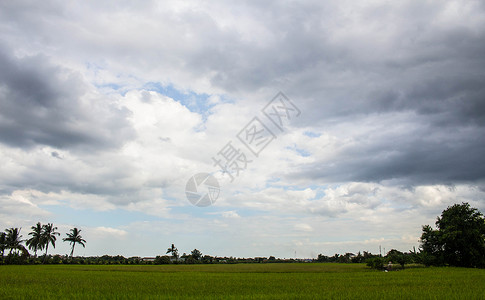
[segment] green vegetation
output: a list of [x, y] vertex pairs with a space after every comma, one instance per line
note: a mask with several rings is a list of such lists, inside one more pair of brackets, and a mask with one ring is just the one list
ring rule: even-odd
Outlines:
[[[52, 256], [48, 254], [49, 243], [55, 248], [57, 237], [61, 234], [56, 231], [57, 227], [50, 223], [43, 225], [39, 222], [37, 224], [31, 227], [30, 238], [26, 240], [22, 240], [22, 235], [20, 234], [21, 228], [7, 228], [5, 232], [0, 232], [0, 250], [1, 254], [0, 259], [0, 264], [35, 264], [41, 262], [37, 257], [37, 251], [45, 249], [45, 253], [43, 256], [42, 263], [51, 263], [68, 262], [59, 255]], [[75, 245], [80, 243], [84, 248], [86, 242], [80, 234], [81, 230], [77, 228], [72, 228], [63, 241], [71, 243], [71, 252], [70, 256], [72, 261]], [[32, 258], [29, 252], [22, 244], [24, 241], [26, 245], [30, 250], [34, 251], [34, 257]], [[5, 258], [4, 254], [7, 249], [9, 250], [7, 258]]]
[[[442, 266], [477, 267], [481, 268], [485, 267], [485, 219], [482, 213], [475, 208], [471, 208], [467, 202], [446, 208], [436, 222], [437, 229], [435, 230], [428, 225], [423, 226], [423, 233], [421, 237], [421, 246], [418, 253], [415, 249], [406, 253], [393, 249], [387, 253], [384, 257], [367, 252], [336, 254], [331, 257], [319, 254], [317, 259], [309, 260], [314, 262], [339, 263], [366, 263], [369, 267], [379, 270], [394, 270], [398, 264], [402, 270], [408, 264], [418, 264]], [[77, 228], [72, 228], [63, 241], [71, 243], [71, 250], [70, 257], [58, 255], [48, 255], [49, 243], [54, 247], [58, 236], [57, 227], [50, 223], [43, 226], [40, 222], [31, 227], [28, 240], [23, 240], [19, 228], [9, 228], [4, 232], [0, 232], [0, 264], [38, 264], [37, 251], [45, 249], [45, 253], [42, 258], [42, 264], [175, 264], [254, 263], [287, 263], [298, 262], [298, 260], [276, 258], [272, 255], [268, 258], [264, 257], [244, 258], [203, 256], [202, 252], [196, 249], [192, 250], [190, 254], [179, 255], [178, 249], [172, 243], [165, 253], [172, 256], [158, 256], [150, 258], [114, 256], [105, 255], [101, 257], [73, 257], [75, 246], [79, 244], [84, 247], [86, 242], [80, 234], [81, 230]], [[22, 244], [24, 242], [34, 253], [33, 259], [28, 251]], [[5, 250], [9, 250], [7, 258], [4, 257]]]
[[[73, 299], [126, 298], [153, 298], [176, 299], [197, 298], [226, 299], [237, 298], [302, 299], [346, 298], [357, 299], [443, 299], [481, 299], [485, 293], [485, 269], [473, 268], [458, 268], [449, 266], [483, 267], [485, 251], [485, 222], [482, 214], [467, 204], [450, 206], [438, 220], [436, 230], [424, 225], [420, 251], [413, 250], [405, 253], [392, 249], [384, 257], [367, 252], [337, 254], [331, 257], [320, 254], [317, 259], [318, 263], [299, 263], [295, 260], [259, 257], [252, 258], [214, 257], [207, 255], [196, 249], [187, 254], [180, 255], [174, 244], [165, 252], [171, 255], [148, 258], [115, 256], [87, 257], [73, 257], [75, 244], [85, 246], [86, 242], [80, 234], [81, 230], [74, 227], [63, 241], [71, 243], [71, 256], [48, 255], [49, 244], [55, 247], [56, 237], [60, 235], [52, 224], [43, 225], [39, 223], [31, 227], [28, 240], [23, 240], [19, 228], [9, 228], [0, 233], [0, 299], [22, 298], [49, 299], [68, 298]], [[31, 258], [23, 242], [35, 253]], [[42, 257], [37, 258], [37, 251], [46, 250]], [[435, 264], [446, 267], [423, 267]]]
[[437, 229], [435, 230], [428, 225], [423, 226], [423, 232], [421, 238], [422, 255], [424, 264], [429, 265], [446, 265], [466, 267], [485, 267], [485, 217], [475, 208], [471, 208], [467, 202], [462, 204], [456, 204], [443, 211], [441, 217], [438, 217], [436, 223]]
[[70, 230], [72, 232], [68, 233], [67, 234], [67, 238], [63, 238], [63, 241], [67, 241], [71, 243], [72, 248], [70, 256], [72, 258], [73, 256], [75, 245], [78, 244], [82, 245], [84, 248], [86, 242], [82, 237], [80, 234], [81, 230], [77, 228], [74, 228]]
[[177, 260], [178, 260], [178, 250], [173, 243], [169, 249], [168, 247], [166, 254], [172, 254], [173, 257]]
[[335, 298], [350, 299], [416, 299], [480, 299], [485, 293], [485, 269], [443, 268], [413, 268], [392, 272], [375, 271], [361, 264], [300, 263], [287, 264], [239, 264], [136, 266], [62, 265], [0, 266], [0, 298], [70, 299], [121, 298], [125, 299], [142, 298], [184, 299], [189, 298], [202, 298], [221, 299], [248, 298], [287, 299], [291, 298], [308, 299]]

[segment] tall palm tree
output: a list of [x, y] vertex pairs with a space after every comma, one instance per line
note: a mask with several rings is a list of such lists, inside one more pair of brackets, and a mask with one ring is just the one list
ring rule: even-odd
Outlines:
[[42, 226], [42, 238], [43, 244], [46, 248], [45, 256], [44, 259], [44, 263], [45, 263], [47, 256], [49, 244], [50, 242], [55, 249], [56, 235], [58, 236], [61, 234], [55, 231], [58, 229], [51, 223]]
[[10, 249], [9, 254], [10, 255], [14, 249], [18, 249], [22, 242], [22, 237], [20, 233], [21, 228], [10, 228], [6, 229], [6, 248]]
[[69, 241], [72, 246], [72, 250], [70, 256], [73, 257], [74, 247], [75, 249], [75, 244], [77, 243], [83, 246], [84, 248], [86, 242], [82, 237], [80, 234], [81, 230], [75, 227], [75, 228], [70, 229], [71, 233], [67, 233], [65, 234], [69, 237], [65, 238], [63, 238], [63, 241]]
[[6, 241], [6, 236], [5, 232], [0, 232], [0, 246], [1, 256], [3, 259], [4, 255], [4, 250], [5, 250], [7, 246]]
[[178, 259], [178, 250], [174, 245], [173, 243], [169, 249], [168, 247], [166, 254], [170, 253], [174, 256], [177, 261]]
[[32, 237], [26, 241], [26, 244], [29, 248], [30, 249], [34, 251], [35, 258], [38, 255], [36, 254], [38, 250], [42, 250], [44, 246], [42, 232], [43, 228], [40, 222], [39, 221], [36, 225], [31, 227], [32, 231], [28, 234], [32, 236]]

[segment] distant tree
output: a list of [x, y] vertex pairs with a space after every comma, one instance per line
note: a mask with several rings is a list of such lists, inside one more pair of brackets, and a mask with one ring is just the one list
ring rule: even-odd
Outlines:
[[384, 258], [380, 257], [373, 257], [375, 258], [371, 258], [367, 259], [366, 264], [370, 267], [379, 270], [383, 270], [384, 268]]
[[9, 254], [10, 255], [11, 255], [13, 250], [19, 250], [22, 242], [24, 240], [20, 239], [23, 237], [20, 234], [20, 232], [21, 228], [10, 228], [6, 229], [6, 249], [10, 249]]
[[174, 257], [175, 257], [176, 260], [178, 260], [178, 250], [174, 245], [173, 243], [169, 249], [168, 247], [166, 254], [170, 254], [169, 253]]
[[47, 223], [49, 224], [43, 225], [42, 236], [43, 246], [45, 246], [46, 252], [45, 251], [44, 264], [46, 261], [48, 251], [49, 243], [55, 248], [56, 236], [60, 236], [60, 233], [56, 232], [57, 228], [51, 223]]
[[317, 261], [320, 262], [328, 262], [330, 258], [329, 257], [324, 255], [325, 254], [318, 254]]
[[443, 211], [441, 217], [438, 217], [436, 224], [438, 229], [434, 230], [428, 225], [423, 226], [423, 233], [421, 239], [421, 246], [425, 257], [430, 256], [435, 257], [437, 262], [443, 262], [452, 266], [471, 267], [485, 267], [485, 217], [475, 208], [471, 208], [467, 202], [460, 204], [456, 204]]
[[192, 249], [191, 256], [192, 258], [198, 261], [199, 260], [201, 259], [202, 255], [202, 254], [199, 250], [195, 249], [193, 251]]
[[30, 249], [34, 251], [34, 256], [37, 257], [37, 252], [38, 250], [42, 250], [44, 245], [43, 243], [42, 236], [42, 226], [40, 222], [39, 221], [36, 225], [31, 227], [32, 231], [28, 234], [32, 237], [26, 241], [26, 244], [29, 248]]
[[214, 258], [214, 257], [207, 255], [206, 255], [202, 258], [202, 262], [206, 264], [213, 263], [215, 259]]
[[387, 253], [386, 258], [391, 262], [400, 264], [403, 269], [404, 269], [405, 264], [408, 262], [408, 256], [404, 253], [395, 249], [392, 249]]
[[81, 230], [75, 227], [75, 228], [70, 229], [71, 233], [66, 233], [67, 237], [68, 238], [63, 238], [63, 241], [67, 241], [71, 243], [72, 248], [70, 256], [72, 258], [73, 256], [75, 245], [78, 244], [82, 245], [84, 248], [86, 242], [82, 237], [80, 234]]
[[377, 255], [375, 255], [369, 252], [365, 251], [363, 251], [363, 255], [364, 261], [370, 258], [377, 257]]
[[26, 261], [27, 257], [28, 259], [30, 255], [28, 251], [23, 245], [19, 245], [18, 247], [18, 251], [19, 249], [21, 253], [21, 261], [22, 263]]
[[361, 253], [360, 250], [357, 255], [351, 258], [351, 262], [354, 263], [360, 263], [364, 262], [364, 257]]
[[443, 245], [441, 237], [441, 234], [439, 230], [434, 230], [430, 225], [425, 225], [421, 227], [423, 232], [421, 238], [421, 252], [419, 256], [422, 264], [429, 265], [441, 265], [444, 263], [443, 256]]
[[154, 263], [157, 264], [170, 264], [171, 262], [170, 257], [166, 256], [156, 256]]
[[351, 262], [351, 258], [355, 256], [355, 254], [351, 253], [345, 253], [344, 255], [340, 255], [337, 259], [337, 262], [342, 263], [349, 263]]
[[413, 250], [409, 250], [409, 252], [407, 254], [407, 263], [419, 263], [419, 255], [416, 251], [416, 249], [413, 245]]
[[197, 262], [188, 255], [184, 252], [183, 254], [179, 256], [178, 262], [184, 263], [182, 262], [189, 263], [193, 263]]

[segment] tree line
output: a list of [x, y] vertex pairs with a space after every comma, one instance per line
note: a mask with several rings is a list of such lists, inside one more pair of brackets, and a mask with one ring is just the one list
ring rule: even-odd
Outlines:
[[404, 269], [404, 265], [410, 263], [416, 263], [428, 266], [450, 266], [474, 268], [485, 268], [485, 220], [484, 216], [477, 208], [473, 208], [467, 203], [463, 203], [450, 206], [444, 210], [435, 223], [437, 229], [433, 229], [430, 225], [423, 225], [419, 252], [413, 251], [409, 251], [409, 253], [403, 253], [396, 250], [392, 250], [384, 257], [374, 257], [367, 260], [367, 265], [373, 268], [380, 269], [384, 269], [386, 264], [390, 262], [398, 262]]
[[[185, 264], [240, 263], [307, 262], [366, 263], [370, 268], [383, 269], [391, 265], [402, 268], [407, 264], [419, 264], [431, 266], [485, 267], [485, 219], [482, 213], [466, 203], [452, 205], [444, 210], [441, 216], [437, 218], [435, 230], [429, 225], [422, 226], [422, 232], [419, 249], [415, 249], [403, 252], [393, 249], [383, 256], [364, 251], [356, 254], [349, 253], [326, 256], [320, 253], [316, 259], [280, 259], [273, 256], [248, 258], [222, 257], [204, 255], [196, 248], [189, 253], [181, 255], [173, 243], [166, 251], [165, 255], [160, 255], [153, 258], [129, 257], [118, 256], [73, 257], [75, 247], [77, 243], [85, 247], [86, 242], [80, 234], [81, 230], [73, 227], [63, 240], [71, 244], [71, 252], [69, 256], [56, 255], [52, 256], [48, 255], [49, 244], [55, 248], [56, 237], [60, 235], [57, 231], [57, 227], [50, 223], [43, 225], [39, 223], [31, 227], [30, 238], [25, 241], [26, 246], [34, 252], [34, 258], [30, 257], [28, 250], [22, 245], [23, 241], [20, 232], [20, 228], [9, 228], [0, 233], [0, 245], [1, 257], [0, 264], [23, 263], [32, 263], [107, 264]], [[37, 251], [46, 251], [41, 258], [37, 258]], [[4, 258], [4, 251], [9, 250], [8, 255]]]
[[[42, 225], [39, 221], [37, 224], [31, 227], [30, 238], [23, 240], [21, 233], [21, 228], [7, 228], [4, 232], [0, 232], [0, 246], [1, 258], [0, 263], [7, 264], [13, 264], [26, 263], [30, 258], [30, 262], [40, 262], [37, 258], [37, 252], [46, 249], [41, 261], [43, 263], [47, 263], [49, 245], [55, 248], [57, 238], [60, 234], [57, 227], [50, 223]], [[81, 230], [75, 227], [71, 229], [69, 233], [66, 233], [67, 238], [63, 238], [63, 241], [71, 243], [71, 250], [70, 257], [73, 257], [75, 245], [79, 244], [85, 247], [85, 241], [80, 234]], [[23, 244], [22, 246], [23, 241], [30, 250], [34, 251], [34, 257], [31, 259], [30, 254]], [[8, 254], [5, 258], [5, 251], [8, 250]]]

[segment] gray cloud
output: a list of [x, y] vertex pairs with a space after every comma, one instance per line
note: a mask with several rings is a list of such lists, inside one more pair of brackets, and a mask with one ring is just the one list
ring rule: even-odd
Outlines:
[[[125, 73], [151, 80], [170, 78], [177, 85], [190, 83], [176, 81], [205, 77], [212, 86], [238, 98], [270, 90], [283, 90], [300, 105], [304, 115], [296, 126], [315, 126], [332, 134], [336, 124], [360, 126], [359, 121], [371, 115], [377, 124], [397, 114], [410, 114], [405, 122], [414, 123], [413, 129], [389, 121], [381, 127], [393, 129], [393, 135], [377, 134], [358, 137], [365, 142], [349, 145], [335, 156], [330, 164], [325, 161], [298, 168], [295, 176], [324, 179], [331, 182], [348, 180], [367, 181], [401, 180], [412, 184], [482, 180], [484, 175], [483, 159], [479, 153], [485, 144], [482, 135], [485, 117], [484, 67], [485, 31], [479, 26], [484, 7], [479, 3], [472, 2], [457, 8], [448, 3], [424, 3], [420, 1], [406, 1], [399, 5], [380, 3], [356, 6], [353, 2], [324, 2], [319, 1], [263, 3], [259, 1], [234, 5], [219, 4], [215, 10], [203, 5], [185, 9], [150, 4], [138, 9], [131, 7], [127, 18], [125, 5], [83, 5], [77, 8], [78, 14], [69, 6], [47, 5], [28, 10], [18, 5], [3, 3], [3, 18], [11, 20], [4, 36], [26, 36], [19, 43], [41, 51], [64, 55], [48, 46], [55, 45], [69, 53], [71, 58], [103, 63], [101, 68], [112, 68], [121, 79]], [[20, 59], [3, 54], [0, 58], [8, 71], [3, 72], [3, 94], [14, 100], [2, 103], [3, 122], [0, 128], [0, 139], [7, 144], [20, 147], [45, 144], [60, 148], [81, 145], [104, 147], [120, 145], [128, 130], [123, 123], [123, 113], [110, 108], [99, 113], [97, 118], [86, 116], [86, 109], [75, 105], [88, 87], [74, 74], [58, 76], [67, 71], [47, 65], [41, 56]], [[73, 124], [74, 118], [97, 124], [97, 130]], [[107, 112], [110, 116], [108, 124], [99, 121]], [[56, 19], [57, 27], [40, 15]], [[111, 17], [112, 23], [105, 22], [107, 14]], [[19, 41], [9, 38], [11, 45]]]
[[54, 151], [52, 153], [51, 151], [51, 156], [59, 159], [63, 159], [62, 158], [58, 152]]
[[97, 103], [86, 103], [86, 97], [93, 97], [80, 75], [66, 69], [49, 64], [48, 59], [44, 56], [25, 57], [20, 59], [8, 54], [0, 50], [0, 63], [3, 67], [0, 71], [0, 142], [15, 147], [32, 147], [36, 145], [47, 145], [59, 148], [83, 148], [91, 151], [98, 148], [117, 147], [133, 134], [126, 119], [127, 113], [111, 105], [109, 99], [93, 98]]

